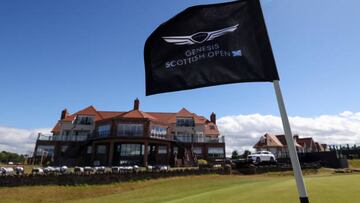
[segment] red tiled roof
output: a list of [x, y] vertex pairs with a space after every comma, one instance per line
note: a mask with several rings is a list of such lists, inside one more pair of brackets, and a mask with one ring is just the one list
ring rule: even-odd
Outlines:
[[210, 136], [218, 136], [220, 134], [218, 129], [216, 125], [214, 123], [210, 122], [209, 121], [206, 125], [205, 123], [204, 130], [204, 134]]
[[186, 108], [182, 108], [179, 112], [173, 114], [167, 121], [167, 123], [176, 123], [176, 118], [179, 117], [192, 117], [194, 120], [195, 124], [205, 124], [208, 120], [202, 116], [199, 116], [194, 113], [189, 112]]
[[128, 118], [147, 118], [151, 120], [157, 120], [157, 119], [149, 114], [146, 113], [139, 110], [133, 110], [131, 111], [130, 111], [122, 115], [121, 116], [121, 117]]
[[[205, 128], [205, 135], [218, 135], [220, 134], [216, 125], [216, 124], [210, 122], [209, 120], [202, 116], [199, 116], [194, 113], [189, 112], [186, 108], [182, 108], [179, 112], [175, 113], [165, 112], [144, 112], [140, 110], [132, 110], [127, 112], [107, 111], [97, 111], [94, 106], [90, 106], [83, 109], [73, 114], [67, 116], [63, 119], [61, 121], [71, 122], [75, 119], [77, 115], [86, 115], [95, 117], [94, 121], [99, 121], [105, 119], [109, 119], [117, 117], [132, 118], [145, 118], [162, 123], [170, 124], [171, 122], [172, 124], [176, 123], [176, 117], [190, 117], [194, 118], [195, 124], [204, 124]], [[53, 127], [53, 132], [60, 132], [60, 121]]]
[[51, 131], [52, 133], [56, 133], [60, 132], [61, 128], [60, 129], [60, 124], [58, 121]]
[[127, 112], [117, 112], [113, 111], [115, 112], [111, 111], [98, 111], [98, 112], [101, 116], [103, 119], [107, 119], [119, 116]]
[[314, 146], [315, 144], [314, 140], [310, 137], [311, 138], [298, 138], [297, 141], [302, 147], [312, 147], [310, 146], [315, 147], [317, 146]]
[[190, 113], [186, 108], [182, 108], [178, 113], [176, 113], [177, 116], [184, 117], [188, 117], [191, 116], [189, 117], [193, 116], [193, 113]]
[[267, 147], [283, 147], [283, 145], [277, 137], [277, 136], [270, 134], [266, 133], [265, 135], [261, 137], [259, 141], [254, 145], [254, 148]]
[[[276, 136], [278, 139], [282, 144], [282, 145], [287, 146], [287, 144], [286, 140], [285, 135], [276, 135]], [[294, 140], [296, 147], [301, 148], [302, 148], [302, 146], [298, 144], [296, 140]]]
[[75, 119], [77, 115], [84, 115], [93, 116], [95, 117], [95, 121], [103, 119], [103, 118], [97, 110], [93, 106], [89, 106], [75, 113], [70, 115], [67, 113], [64, 119], [58, 121], [52, 130], [53, 134], [55, 132], [60, 132], [60, 121], [67, 122], [71, 122]]
[[177, 113], [171, 113], [165, 112], [167, 113], [157, 112], [148, 112], [146, 113], [156, 118], [160, 121], [164, 123], [168, 123], [168, 121], [169, 121], [171, 117], [172, 117]]

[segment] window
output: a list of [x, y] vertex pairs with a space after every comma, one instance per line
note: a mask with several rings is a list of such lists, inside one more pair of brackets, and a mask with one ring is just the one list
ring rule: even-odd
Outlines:
[[76, 124], [85, 125], [92, 125], [93, 123], [93, 118], [88, 116], [77, 116], [73, 123], [76, 125]]
[[191, 139], [191, 135], [183, 135], [182, 134], [178, 135], [174, 136], [174, 137], [176, 141], [185, 142], [191, 142], [192, 140]]
[[167, 129], [166, 127], [156, 126], [151, 126], [151, 136], [153, 137], [165, 139], [167, 134]]
[[193, 142], [205, 142], [205, 138], [206, 137], [197, 135], [192, 138], [194, 139]]
[[220, 147], [209, 147], [208, 149], [208, 153], [209, 157], [216, 158], [223, 158], [224, 156], [224, 149]]
[[202, 155], [202, 147], [194, 147], [193, 149], [193, 153], [196, 155]]
[[61, 152], [64, 152], [68, 149], [68, 145], [65, 145], [61, 146]]
[[165, 146], [159, 146], [158, 149], [158, 154], [167, 154], [167, 147]]
[[97, 148], [97, 152], [96, 150], [97, 154], [106, 154], [106, 145], [98, 145]]
[[118, 124], [117, 135], [120, 136], [143, 136], [143, 124]]
[[109, 135], [110, 135], [111, 127], [111, 125], [109, 124], [105, 124], [107, 125], [102, 125], [98, 126], [98, 127], [97, 131], [99, 136], [101, 137], [105, 137]]
[[84, 130], [77, 130], [79, 131], [74, 131], [75, 135], [82, 136], [86, 136], [90, 134], [90, 131]]
[[92, 146], [88, 146], [86, 152], [88, 154], [92, 154]]
[[192, 118], [177, 118], [176, 122], [176, 126], [181, 127], [194, 127], [195, 125], [194, 119]]
[[70, 135], [70, 131], [68, 130], [64, 130], [62, 133], [62, 135]]
[[175, 154], [176, 153], [177, 155], [178, 151], [178, 147], [173, 147], [173, 153]]
[[120, 156], [138, 156], [143, 155], [144, 150], [144, 146], [141, 144], [121, 144], [117, 146], [117, 151], [120, 152]]
[[54, 154], [54, 152], [55, 146], [51, 145], [39, 145], [37, 148], [36, 155], [39, 156], [53, 156]]

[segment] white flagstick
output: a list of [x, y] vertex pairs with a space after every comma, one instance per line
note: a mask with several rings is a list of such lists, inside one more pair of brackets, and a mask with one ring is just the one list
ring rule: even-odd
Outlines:
[[298, 192], [300, 196], [300, 202], [303, 203], [307, 203], [309, 202], [307, 192], [305, 186], [299, 161], [292, 134], [288, 118], [286, 111], [285, 106], [282, 95], [279, 82], [278, 80], [274, 80], [273, 82], [276, 95], [280, 112], [284, 130], [289, 153], [296, 181]]

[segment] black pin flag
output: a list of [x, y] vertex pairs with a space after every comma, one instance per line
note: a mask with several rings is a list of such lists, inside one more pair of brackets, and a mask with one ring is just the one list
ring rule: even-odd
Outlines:
[[261, 10], [260, 3], [256, 0], [245, 0], [233, 2], [190, 7], [161, 25], [155, 30], [147, 40], [145, 46], [146, 90], [147, 95], [223, 84], [243, 82], [255, 82], [279, 80], [277, 71]]

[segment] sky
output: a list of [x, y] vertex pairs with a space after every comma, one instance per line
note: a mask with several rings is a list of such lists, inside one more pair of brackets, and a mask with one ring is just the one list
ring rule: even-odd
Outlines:
[[[222, 134], [229, 137], [227, 147], [232, 149], [250, 146], [259, 136], [267, 131], [281, 134], [281, 126], [277, 119], [279, 114], [272, 83], [247, 83], [217, 86], [157, 95], [146, 97], [143, 52], [145, 40], [157, 26], [189, 6], [221, 2], [216, 0], [166, 1], [127, 0], [121, 1], [77, 0], [50, 1], [46, 0], [14, 0], [0, 2], [0, 150], [5, 149], [17, 151], [31, 150], [36, 131], [48, 131], [59, 118], [62, 109], [67, 108], [71, 113], [93, 104], [99, 110], [131, 110], [134, 98], [139, 97], [141, 104], [141, 110], [148, 111], [176, 112], [184, 107], [198, 114], [208, 117], [212, 112], [216, 112]], [[292, 124], [297, 132], [309, 136], [317, 136], [325, 142], [336, 143], [342, 141], [352, 143], [360, 143], [360, 94], [358, 80], [360, 73], [360, 29], [359, 25], [360, 19], [360, 1], [356, 0], [340, 1], [336, 0], [261, 0], [262, 7], [281, 81], [284, 99]]]

